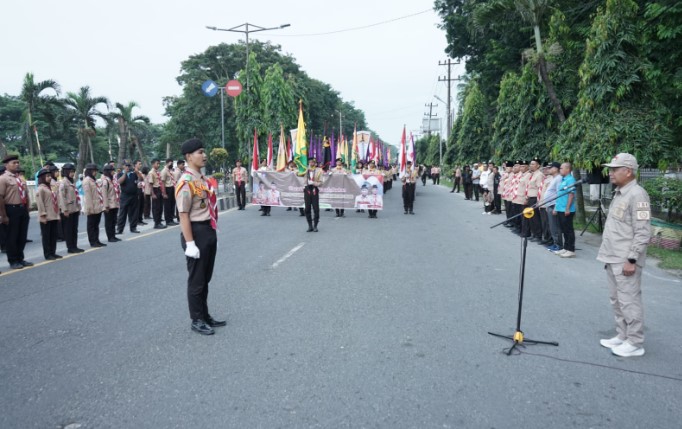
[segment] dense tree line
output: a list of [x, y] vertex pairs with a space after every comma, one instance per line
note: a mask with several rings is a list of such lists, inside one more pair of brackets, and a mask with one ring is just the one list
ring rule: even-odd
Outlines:
[[228, 156], [210, 163], [213, 168], [224, 167], [227, 162], [250, 157], [253, 139], [253, 129], [257, 130], [263, 154], [268, 133], [278, 134], [282, 126], [286, 132], [296, 126], [299, 100], [302, 100], [309, 135], [339, 135], [339, 113], [343, 119], [343, 134], [351, 137], [355, 123], [359, 129], [367, 129], [364, 113], [339, 95], [330, 85], [310, 77], [301, 69], [292, 56], [282, 54], [279, 46], [253, 41], [249, 46], [248, 89], [247, 94], [246, 47], [243, 43], [211, 46], [204, 52], [190, 57], [181, 63], [181, 72], [177, 79], [182, 88], [181, 96], [167, 97], [163, 100], [169, 120], [164, 124], [152, 124], [134, 101], [117, 102], [95, 93], [86, 85], [75, 92], [63, 92], [59, 84], [52, 80], [36, 82], [31, 72], [26, 75], [19, 95], [0, 95], [0, 155], [10, 152], [20, 154], [24, 168], [30, 176], [47, 160], [76, 163], [79, 170], [88, 162], [100, 164], [112, 159], [120, 164], [123, 159], [141, 159], [147, 166], [151, 158], [180, 157], [180, 144], [190, 137], [199, 137], [205, 142], [209, 153], [222, 145], [221, 133], [220, 96], [206, 97], [201, 90], [202, 83], [209, 79], [223, 86], [232, 78], [243, 82], [244, 91], [235, 99], [225, 96], [225, 139]]
[[460, 92], [460, 101], [446, 155], [448, 164], [488, 159], [502, 160], [534, 157], [572, 160], [580, 167], [589, 169], [608, 160], [616, 153], [625, 151], [634, 153], [643, 165], [664, 168], [681, 160], [682, 136], [682, 3], [671, 0], [644, 1], [626, 0], [579, 1], [571, 0], [436, 0], [435, 8], [441, 17], [448, 43], [447, 52], [451, 57], [465, 59], [467, 74]]
[[227, 97], [224, 102], [225, 120], [225, 145], [230, 160], [250, 158], [255, 128], [262, 153], [265, 147], [267, 135], [271, 133], [277, 138], [282, 126], [287, 133], [296, 126], [299, 102], [302, 100], [308, 135], [339, 135], [339, 112], [343, 119], [343, 133], [350, 138], [356, 123], [359, 130], [367, 128], [364, 113], [355, 107], [352, 102], [344, 101], [330, 85], [310, 77], [300, 67], [291, 55], [282, 54], [280, 46], [256, 41], [250, 43], [248, 64], [245, 68], [246, 48], [245, 43], [213, 45], [202, 53], [192, 56], [183, 63], [177, 81], [183, 88], [181, 96], [165, 98], [166, 114], [169, 118], [164, 139], [177, 142], [192, 136], [202, 138], [209, 148], [222, 146], [220, 96], [208, 97], [201, 90], [202, 83], [210, 79], [222, 87], [231, 79], [238, 79], [243, 87], [242, 94], [234, 99]]

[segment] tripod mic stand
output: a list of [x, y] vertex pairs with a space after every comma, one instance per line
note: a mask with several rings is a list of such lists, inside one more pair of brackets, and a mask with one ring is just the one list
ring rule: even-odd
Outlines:
[[600, 180], [599, 187], [598, 206], [595, 212], [591, 217], [580, 234], [581, 237], [588, 228], [590, 224], [594, 224], [595, 218], [597, 218], [597, 222], [598, 232], [603, 232], [603, 222], [605, 221], [606, 217], [603, 211], [602, 206], [602, 184]]
[[[488, 332], [490, 335], [511, 340], [513, 343], [511, 347], [505, 351], [507, 355], [511, 355], [515, 348], [518, 346], [524, 347], [524, 343], [531, 345], [543, 344], [546, 345], [558, 346], [559, 342], [535, 340], [524, 337], [524, 333], [521, 330], [521, 323], [523, 299], [525, 274], [526, 252], [527, 248], [528, 238], [523, 236], [521, 246], [521, 256], [519, 278], [518, 305], [517, 310], [516, 328], [514, 334], [510, 336], [491, 332]], [[562, 189], [569, 191], [541, 203], [539, 202], [531, 207], [527, 207], [520, 213], [511, 217], [504, 221], [490, 227], [491, 229], [509, 221], [522, 215], [528, 219], [532, 218], [535, 214], [536, 209], [540, 208], [557, 199], [573, 192], [573, 188], [582, 183], [582, 180], [575, 183]]]

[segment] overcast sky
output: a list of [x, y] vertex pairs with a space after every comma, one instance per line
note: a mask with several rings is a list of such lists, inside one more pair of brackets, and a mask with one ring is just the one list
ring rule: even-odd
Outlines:
[[[36, 80], [55, 79], [64, 91], [77, 91], [81, 86], [89, 85], [93, 95], [104, 95], [114, 102], [136, 101], [142, 107], [136, 114], [145, 114], [155, 122], [166, 122], [161, 100], [164, 96], [180, 94], [181, 88], [175, 81], [182, 60], [220, 42], [234, 43], [243, 38], [243, 34], [209, 31], [205, 25], [230, 28], [247, 22], [264, 27], [292, 24], [286, 29], [251, 34], [250, 38], [280, 44], [310, 76], [330, 84], [347, 101], [352, 101], [365, 112], [369, 126], [390, 143], [398, 144], [404, 123], [409, 131], [420, 130], [427, 104], [433, 101], [438, 105], [433, 112], [444, 119], [447, 113], [444, 104], [434, 99], [434, 95], [446, 100], [447, 89], [444, 82], [438, 82], [438, 76], [445, 76], [446, 68], [437, 64], [447, 59], [445, 33], [437, 28], [439, 21], [431, 0], [351, 0], [336, 2], [318, 0], [210, 1], [171, 0], [164, 2], [121, 0], [110, 2], [79, 0], [17, 0], [1, 2], [0, 10], [3, 22], [0, 28], [0, 92], [18, 96], [25, 73], [34, 72]], [[312, 35], [376, 24], [409, 15], [413, 16], [368, 28], [323, 35]], [[463, 73], [462, 65], [453, 68], [453, 77]], [[456, 82], [452, 82], [454, 104]]]

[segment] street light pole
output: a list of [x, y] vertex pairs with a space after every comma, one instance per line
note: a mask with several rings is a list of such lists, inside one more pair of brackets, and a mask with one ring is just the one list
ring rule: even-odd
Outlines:
[[[206, 28], [215, 31], [222, 31], [242, 33], [245, 34], [246, 42], [246, 63], [245, 67], [246, 79], [246, 88], [247, 106], [250, 106], [247, 101], [250, 101], [249, 94], [249, 75], [248, 71], [249, 53], [249, 34], [251, 33], [270, 30], [282, 29], [290, 26], [290, 24], [283, 24], [279, 26], [267, 28], [248, 23], [246, 23], [230, 28], [220, 28], [213, 26], [206, 26]], [[246, 153], [248, 153], [248, 143], [246, 144]]]

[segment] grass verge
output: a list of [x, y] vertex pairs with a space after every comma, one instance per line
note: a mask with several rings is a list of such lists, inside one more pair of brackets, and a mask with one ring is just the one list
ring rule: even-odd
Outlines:
[[665, 269], [682, 270], [682, 252], [678, 250], [672, 250], [649, 246], [647, 250], [647, 254], [660, 260], [659, 267]]

